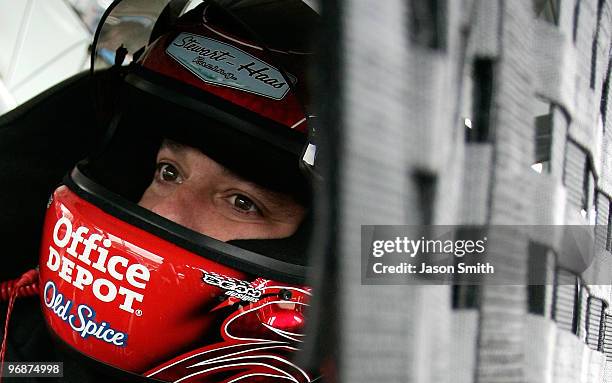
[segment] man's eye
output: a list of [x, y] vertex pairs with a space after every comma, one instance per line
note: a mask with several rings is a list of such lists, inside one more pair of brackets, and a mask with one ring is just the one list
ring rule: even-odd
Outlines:
[[171, 164], [167, 163], [159, 163], [157, 167], [158, 167], [159, 176], [160, 180], [167, 182], [180, 183], [184, 182], [177, 168]]
[[239, 194], [234, 194], [229, 199], [230, 203], [236, 208], [242, 211], [255, 213], [259, 212], [259, 210], [253, 201], [249, 198], [243, 195]]

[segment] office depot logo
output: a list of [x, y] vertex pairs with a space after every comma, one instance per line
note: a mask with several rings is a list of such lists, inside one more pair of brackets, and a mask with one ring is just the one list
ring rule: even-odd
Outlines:
[[[150, 272], [147, 267], [139, 263], [130, 263], [129, 259], [121, 256], [108, 254], [112, 243], [111, 240], [97, 233], [90, 233], [90, 228], [83, 226], [73, 228], [72, 222], [67, 217], [62, 217], [56, 222], [53, 232], [53, 244], [49, 246], [49, 250], [46, 267], [52, 271], [57, 273], [60, 278], [83, 291], [91, 291], [98, 300], [108, 303], [114, 302], [124, 311], [131, 313], [141, 314], [141, 310], [136, 310], [134, 306], [143, 301], [143, 293], [150, 278]], [[104, 277], [95, 278], [94, 270], [103, 273]]]

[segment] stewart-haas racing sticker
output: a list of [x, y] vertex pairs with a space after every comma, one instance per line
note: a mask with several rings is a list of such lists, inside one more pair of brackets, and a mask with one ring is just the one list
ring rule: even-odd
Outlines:
[[[280, 71], [271, 65], [231, 45], [206, 37], [181, 32], [166, 49], [166, 53], [188, 70], [203, 81], [211, 84], [233, 88], [277, 100], [282, 100], [290, 88]], [[292, 82], [296, 81], [295, 77], [289, 75]]]
[[262, 280], [262, 282], [256, 285], [248, 282], [217, 274], [213, 272], [203, 271], [203, 275], [202, 280], [207, 284], [218, 287], [225, 290], [225, 295], [237, 298], [243, 301], [252, 302], [257, 302], [260, 298], [262, 294], [262, 291], [267, 280]]

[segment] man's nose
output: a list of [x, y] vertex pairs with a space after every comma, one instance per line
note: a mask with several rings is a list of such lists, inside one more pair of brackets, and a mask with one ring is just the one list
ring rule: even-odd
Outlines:
[[173, 193], [144, 204], [142, 206], [165, 218], [192, 230], [213, 238], [223, 241], [232, 240], [231, 230], [215, 212], [213, 203], [201, 197], [202, 193], [196, 193], [183, 186], [173, 191]]
[[195, 213], [197, 210], [199, 219], [206, 219], [207, 209], [200, 206], [195, 206], [196, 203], [192, 197], [190, 192], [179, 187], [171, 194], [157, 200], [149, 209], [155, 213], [178, 224], [195, 230], [196, 222], [197, 224]]

